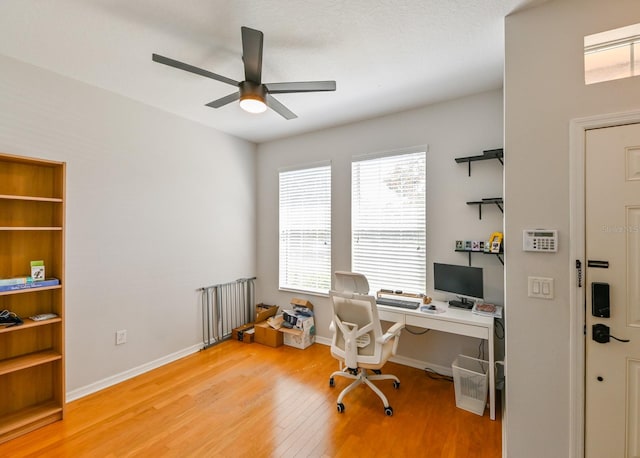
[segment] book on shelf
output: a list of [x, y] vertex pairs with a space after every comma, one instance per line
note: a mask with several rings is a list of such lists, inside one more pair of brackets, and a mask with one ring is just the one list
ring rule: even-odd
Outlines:
[[0, 278], [0, 287], [2, 286], [6, 286], [21, 285], [33, 282], [33, 278], [29, 276], [20, 276], [22, 277]]
[[21, 284], [9, 285], [0, 286], [0, 292], [9, 291], [14, 291], [28, 289], [33, 289], [51, 286], [55, 286], [60, 284], [59, 279], [55, 278], [49, 278], [39, 281], [34, 281], [26, 283]]

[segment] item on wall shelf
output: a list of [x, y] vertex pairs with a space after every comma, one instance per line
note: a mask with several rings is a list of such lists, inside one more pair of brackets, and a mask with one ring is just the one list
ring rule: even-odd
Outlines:
[[34, 281], [40, 281], [45, 279], [45, 266], [43, 260], [30, 261], [31, 269], [31, 276]]
[[493, 253], [500, 253], [503, 237], [503, 233], [501, 232], [495, 232], [491, 234], [490, 241], [490, 252]]
[[465, 242], [461, 240], [457, 240], [456, 243], [456, 250], [464, 250]]

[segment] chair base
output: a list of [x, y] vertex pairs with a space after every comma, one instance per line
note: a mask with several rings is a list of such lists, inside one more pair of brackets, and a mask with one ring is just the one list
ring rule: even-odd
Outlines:
[[373, 371], [374, 373], [370, 374], [367, 369], [359, 368], [353, 370], [345, 367], [344, 369], [332, 373], [329, 382], [330, 386], [334, 387], [334, 377], [338, 376], [354, 380], [352, 383], [342, 390], [337, 399], [338, 411], [343, 413], [344, 409], [343, 399], [347, 394], [358, 386], [364, 383], [375, 392], [382, 401], [386, 415], [390, 416], [393, 414], [393, 410], [389, 403], [387, 398], [384, 394], [372, 381], [383, 380], [394, 380], [393, 387], [398, 389], [400, 385], [400, 381], [395, 375], [378, 373], [381, 371]]

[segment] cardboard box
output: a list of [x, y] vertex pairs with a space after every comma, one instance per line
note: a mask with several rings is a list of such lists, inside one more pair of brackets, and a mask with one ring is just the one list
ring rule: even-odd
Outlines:
[[290, 346], [301, 349], [305, 349], [315, 342], [315, 328], [314, 317], [299, 317], [298, 322], [299, 328], [290, 329], [283, 327], [279, 330], [283, 333], [283, 340], [284, 344]]
[[290, 303], [294, 309], [296, 306], [301, 307], [305, 307], [313, 311], [313, 307], [312, 303], [304, 299], [297, 298], [293, 298]]
[[232, 332], [232, 339], [240, 341], [246, 343], [252, 343], [254, 340], [255, 332], [253, 323], [249, 323], [244, 325], [243, 325], [233, 329]]
[[280, 331], [273, 328], [266, 322], [256, 323], [255, 326], [255, 342], [268, 346], [276, 348], [283, 345], [283, 335]]
[[256, 317], [255, 322], [257, 323], [265, 321], [270, 317], [276, 315], [278, 309], [278, 305], [269, 305], [261, 303], [256, 305]]

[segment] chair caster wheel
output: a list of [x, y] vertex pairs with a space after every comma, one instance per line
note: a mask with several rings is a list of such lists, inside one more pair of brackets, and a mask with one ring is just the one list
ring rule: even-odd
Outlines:
[[393, 386], [395, 389], [399, 389], [400, 385], [400, 382], [395, 381], [393, 382]]
[[382, 371], [378, 369], [377, 370], [373, 370], [373, 373], [377, 375], [381, 375], [382, 373]]
[[343, 413], [345, 409], [344, 404], [342, 403], [338, 403], [337, 405], [337, 409], [339, 413]]
[[384, 411], [387, 416], [392, 416], [393, 414], [393, 410], [391, 406], [387, 407], [385, 407]]
[[329, 385], [330, 387], [334, 387], [335, 385], [334, 379], [332, 376], [329, 380]]

